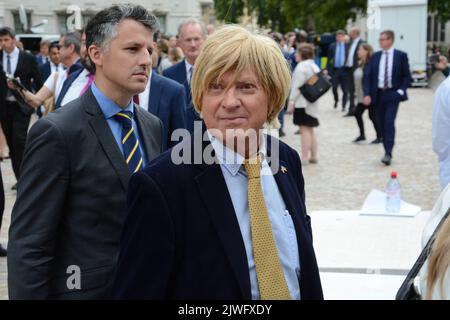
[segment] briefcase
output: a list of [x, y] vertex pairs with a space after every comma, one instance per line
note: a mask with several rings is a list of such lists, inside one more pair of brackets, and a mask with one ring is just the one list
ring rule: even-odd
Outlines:
[[327, 78], [322, 72], [317, 73], [308, 79], [305, 84], [300, 87], [299, 89], [301, 93], [305, 98], [308, 101], [312, 103], [316, 101], [330, 89], [331, 84]]

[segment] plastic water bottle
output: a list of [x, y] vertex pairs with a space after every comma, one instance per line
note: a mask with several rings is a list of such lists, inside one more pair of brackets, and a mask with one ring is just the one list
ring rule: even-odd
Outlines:
[[385, 193], [386, 191], [386, 211], [390, 213], [396, 213], [400, 212], [401, 202], [400, 191], [401, 193], [401, 188], [397, 178], [397, 173], [396, 171], [392, 171], [390, 177], [390, 178], [386, 186]]

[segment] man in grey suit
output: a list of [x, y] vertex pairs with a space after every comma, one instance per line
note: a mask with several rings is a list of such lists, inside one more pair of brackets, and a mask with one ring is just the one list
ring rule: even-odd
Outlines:
[[116, 5], [100, 11], [90, 21], [86, 29], [86, 42], [89, 58], [95, 68], [95, 81], [86, 94], [38, 121], [31, 129], [28, 137], [16, 202], [12, 214], [8, 250], [8, 275], [9, 297], [14, 299], [111, 299], [111, 286], [119, 249], [119, 244], [126, 211], [126, 192], [128, 181], [132, 173], [136, 172], [161, 152], [162, 125], [160, 120], [132, 102], [132, 97], [145, 89], [151, 67], [152, 40], [156, 19], [145, 8], [135, 5]]

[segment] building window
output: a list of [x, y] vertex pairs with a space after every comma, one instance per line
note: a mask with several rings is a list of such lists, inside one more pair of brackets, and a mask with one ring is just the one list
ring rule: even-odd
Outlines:
[[434, 21], [433, 35], [434, 37], [433, 36], [433, 41], [435, 42], [439, 41], [439, 23], [438, 19], [435, 18]]
[[427, 26], [427, 41], [430, 42], [432, 41], [432, 16], [429, 15], [428, 17]]
[[445, 26], [447, 25], [443, 22], [441, 22], [440, 31], [440, 40], [441, 42], [445, 42], [446, 30]]
[[[23, 25], [20, 20], [19, 12], [17, 11], [13, 11], [12, 14], [13, 14], [14, 24], [14, 29], [16, 33], [16, 34], [25, 33], [29, 31], [30, 30], [24, 30]], [[31, 12], [27, 12], [26, 17], [27, 15], [28, 29], [29, 29], [31, 25]]]
[[159, 14], [155, 13], [155, 17], [156, 17], [159, 24], [159, 29], [161, 33], [165, 33], [166, 29], [166, 15], [164, 14]]

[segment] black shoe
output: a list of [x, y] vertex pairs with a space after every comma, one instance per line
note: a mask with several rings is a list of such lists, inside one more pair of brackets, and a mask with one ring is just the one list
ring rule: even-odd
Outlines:
[[387, 154], [384, 154], [386, 155], [382, 158], [381, 162], [385, 164], [387, 166], [389, 166], [391, 163], [392, 158], [391, 155]]
[[11, 190], [17, 190], [17, 183], [15, 183], [11, 188]]
[[382, 139], [380, 138], [378, 138], [374, 140], [370, 143], [373, 144], [377, 144], [382, 143]]
[[349, 112], [342, 117], [353, 117], [354, 115], [354, 113]]
[[365, 136], [361, 136], [357, 137], [354, 141], [353, 139], [353, 143], [357, 143], [363, 141], [367, 140], [366, 139]]
[[279, 137], [284, 137], [286, 135], [284, 131], [281, 129], [279, 131]]
[[5, 257], [7, 256], [7, 252], [6, 249], [4, 249], [0, 244], [0, 257]]
[[336, 109], [338, 105], [338, 102], [335, 102], [334, 105], [335, 110]]

